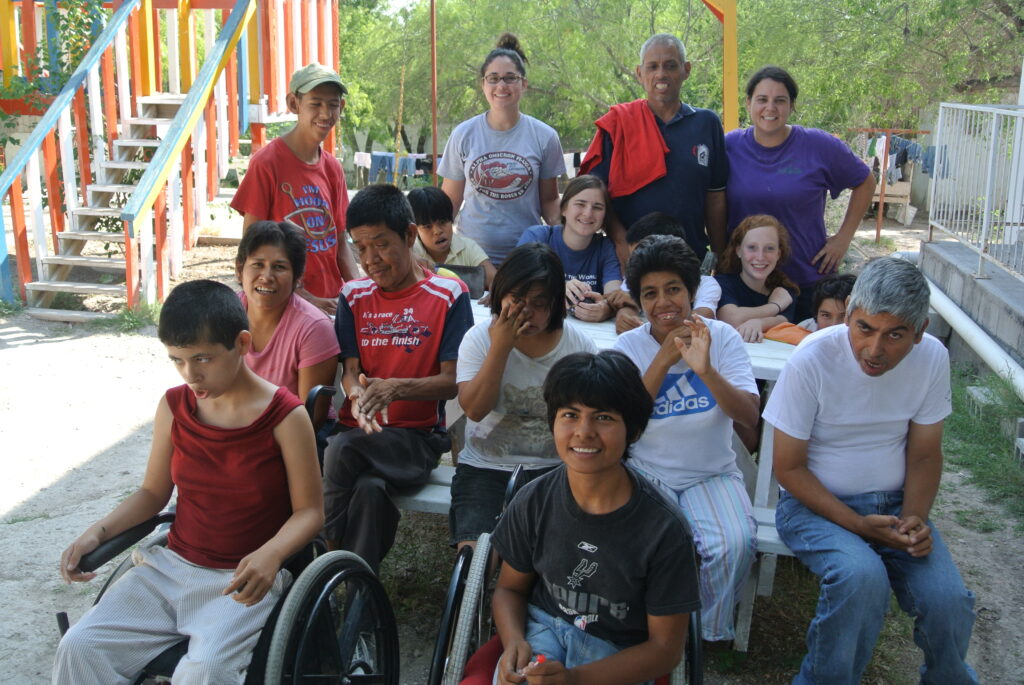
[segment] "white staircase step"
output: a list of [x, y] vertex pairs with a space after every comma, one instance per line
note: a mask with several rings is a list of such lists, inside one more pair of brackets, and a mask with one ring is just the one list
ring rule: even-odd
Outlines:
[[161, 93], [138, 97], [137, 102], [141, 104], [166, 105], [179, 105], [185, 101], [186, 94]]
[[26, 308], [24, 311], [30, 316], [37, 319], [51, 321], [84, 323], [102, 320], [110, 320], [116, 318], [116, 314], [85, 311], [67, 310], [40, 308]]
[[70, 241], [74, 240], [85, 241], [116, 242], [124, 243], [125, 239], [123, 232], [93, 231], [64, 231], [57, 234], [59, 239]]
[[91, 217], [119, 217], [122, 211], [122, 208], [108, 207], [80, 207], [69, 211], [69, 213], [80, 216]]
[[126, 296], [126, 286], [122, 284], [102, 284], [65, 281], [38, 281], [25, 284], [26, 290], [42, 292], [66, 292], [74, 294], [100, 294], [118, 296]]
[[115, 147], [159, 147], [161, 141], [154, 139], [130, 139], [124, 138], [115, 140], [114, 143]]
[[99, 193], [130, 193], [134, 191], [137, 185], [121, 184], [91, 184], [87, 186], [88, 192]]
[[141, 117], [132, 117], [125, 120], [129, 125], [150, 126], [169, 126], [174, 119], [162, 117], [149, 117], [143, 116]]
[[44, 264], [70, 266], [86, 267], [104, 271], [123, 272], [126, 267], [126, 261], [122, 259], [94, 256], [70, 255], [56, 255], [58, 256], [45, 257], [41, 260]]
[[148, 166], [148, 162], [136, 161], [125, 161], [114, 160], [101, 162], [97, 165], [101, 168], [111, 169], [132, 170], [145, 170]]

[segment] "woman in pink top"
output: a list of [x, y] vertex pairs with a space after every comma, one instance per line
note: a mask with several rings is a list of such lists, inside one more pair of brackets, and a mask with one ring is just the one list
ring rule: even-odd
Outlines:
[[[247, 227], [236, 256], [236, 275], [242, 286], [240, 297], [247, 313], [253, 343], [246, 357], [247, 365], [262, 378], [289, 390], [303, 400], [313, 387], [320, 384], [334, 385], [340, 349], [329, 317], [315, 306], [295, 294], [304, 270], [306, 258], [306, 241], [301, 229], [288, 222], [258, 221]], [[329, 401], [322, 399], [315, 412], [314, 425], [319, 432], [333, 413]]]

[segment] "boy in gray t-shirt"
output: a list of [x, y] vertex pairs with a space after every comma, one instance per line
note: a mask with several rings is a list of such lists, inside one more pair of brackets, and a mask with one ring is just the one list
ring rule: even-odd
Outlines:
[[609, 350], [596, 354], [577, 352], [555, 363], [544, 385], [544, 395], [555, 444], [564, 465], [526, 485], [513, 500], [494, 532], [494, 544], [503, 561], [493, 600], [493, 615], [505, 650], [498, 664], [498, 682], [523, 682], [527, 675], [557, 676], [571, 670], [577, 682], [600, 684], [650, 681], [671, 671], [681, 658], [689, 614], [700, 606], [693, 541], [681, 512], [666, 501], [652, 485], [626, 467], [627, 447], [643, 433], [653, 405], [636, 367], [623, 354]]

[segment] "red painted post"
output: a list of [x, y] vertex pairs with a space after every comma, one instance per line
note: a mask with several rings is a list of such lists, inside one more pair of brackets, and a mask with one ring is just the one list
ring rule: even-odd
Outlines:
[[292, 10], [295, 0], [283, 0], [283, 31], [284, 43], [285, 71], [284, 78], [289, 78], [301, 65], [295, 65], [294, 54], [294, 41], [302, 38], [295, 36], [295, 29], [292, 19]]
[[[26, 60], [27, 67], [27, 59], [38, 55], [38, 43], [36, 31], [36, 13], [35, 2], [31, 0], [22, 0], [21, 5], [22, 32], [21, 33], [22, 39], [23, 55]], [[30, 79], [35, 75], [27, 73], [27, 68], [23, 73], [28, 78]], [[43, 63], [42, 58], [39, 63]]]
[[261, 4], [264, 14], [262, 25], [261, 49], [263, 60], [264, 91], [268, 98], [268, 111], [275, 112], [277, 105], [279, 88], [277, 62], [273, 54], [278, 38], [275, 2], [266, 2]]
[[266, 131], [265, 125], [260, 123], [250, 122], [251, 144], [251, 148], [250, 155], [254, 154], [267, 144]]
[[54, 255], [60, 251], [60, 245], [57, 234], [64, 231], [63, 193], [61, 184], [58, 175], [58, 152], [55, 132], [51, 131], [44, 139], [42, 147], [43, 153], [43, 175], [47, 192], [51, 231], [53, 242]]
[[125, 275], [126, 297], [126, 307], [130, 310], [136, 307], [138, 281], [135, 264], [135, 257], [134, 253], [135, 249], [134, 240], [131, 235], [131, 223], [125, 220], [124, 224], [125, 250]]
[[193, 233], [195, 213], [194, 208], [194, 178], [192, 141], [190, 137], [182, 151], [181, 165], [182, 185], [183, 234], [183, 248], [188, 251], [194, 246]]
[[89, 135], [84, 88], [80, 88], [76, 93], [72, 101], [72, 112], [76, 134], [75, 135], [78, 152], [78, 161], [80, 173], [80, 189], [84, 205], [88, 206], [89, 202], [87, 186], [93, 183], [93, 176], [91, 170], [91, 154], [89, 146]]
[[20, 291], [20, 295], [23, 301], [28, 302], [26, 294], [25, 284], [32, 281], [31, 266], [31, 256], [29, 250], [27, 235], [27, 229], [23, 199], [23, 190], [21, 176], [18, 176], [13, 182], [9, 191], [10, 208], [11, 214]]
[[116, 90], [114, 76], [113, 46], [105, 51], [101, 61], [101, 78], [103, 97], [103, 106], [107, 145], [108, 159], [114, 159], [114, 142], [118, 137], [118, 118]]
[[162, 303], [167, 294], [168, 276], [168, 255], [167, 232], [168, 222], [167, 199], [167, 187], [166, 182], [154, 201], [153, 212], [155, 227], [156, 275], [157, 300]]
[[[302, 65], [308, 64], [313, 61], [314, 47], [310, 42], [307, 28], [310, 20], [308, 3], [303, 0], [300, 6], [301, 34], [301, 45]], [[318, 24], [319, 31], [323, 31], [323, 26]]]

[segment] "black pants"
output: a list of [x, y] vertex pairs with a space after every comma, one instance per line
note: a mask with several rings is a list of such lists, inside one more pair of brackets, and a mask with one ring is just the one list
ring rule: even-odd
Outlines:
[[338, 542], [341, 548], [359, 554], [377, 573], [381, 562], [393, 544], [400, 515], [389, 494], [396, 489], [424, 485], [442, 454], [450, 449], [450, 441], [446, 433], [385, 427], [381, 433], [366, 434], [361, 428], [348, 429], [331, 437], [325, 455], [323, 481], [327, 539]]

